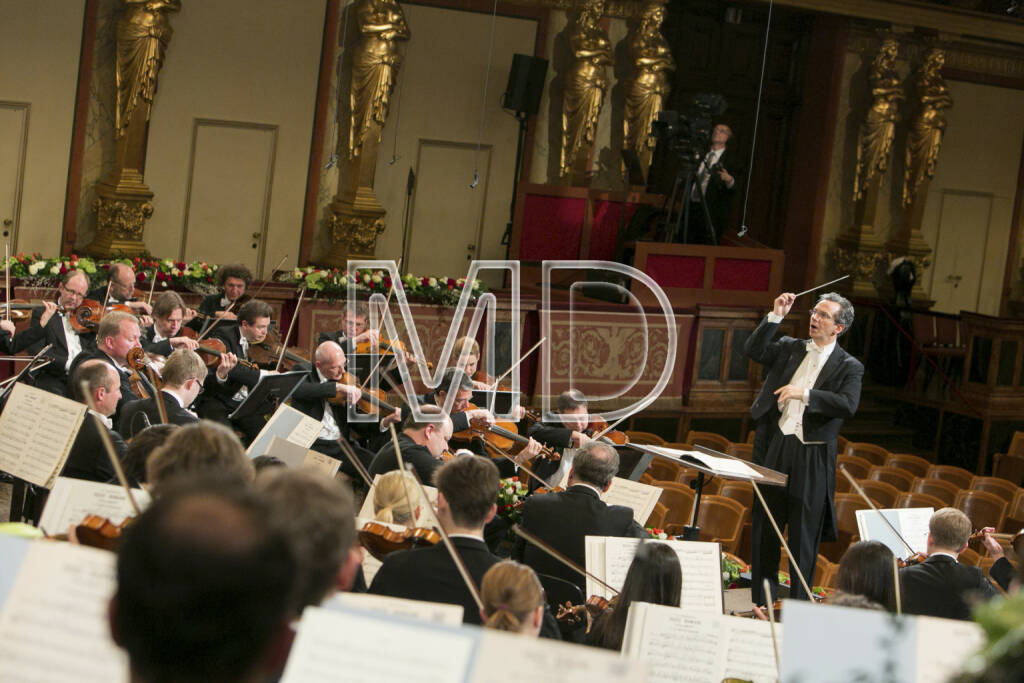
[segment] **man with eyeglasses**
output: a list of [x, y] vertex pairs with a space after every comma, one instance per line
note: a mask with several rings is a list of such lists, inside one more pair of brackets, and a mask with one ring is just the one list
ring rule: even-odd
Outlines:
[[[44, 302], [44, 308], [34, 310], [27, 331], [14, 338], [14, 353], [25, 349], [30, 353], [36, 353], [47, 344], [51, 345], [48, 355], [53, 358], [52, 362], [37, 371], [34, 382], [37, 387], [67, 397], [68, 377], [73, 359], [84, 350], [94, 347], [94, 333], [78, 333], [71, 324], [76, 308], [81, 305], [88, 291], [89, 279], [83, 271], [73, 270], [66, 273], [58, 288], [57, 302]], [[63, 312], [57, 313], [59, 307]]]
[[[208, 374], [208, 369], [201, 357], [193, 351], [182, 348], [171, 353], [162, 369], [162, 385], [161, 389], [168, 423], [182, 426], [197, 423], [199, 418], [190, 408], [203, 389], [203, 384]], [[154, 397], [128, 402], [122, 410], [120, 432], [129, 439], [147, 427], [161, 422], [158, 405]], [[226, 376], [232, 365], [229, 359], [223, 358], [217, 371], [222, 377]]]
[[[797, 567], [811, 587], [820, 540], [835, 540], [837, 536], [834, 502], [838, 434], [844, 419], [852, 417], [858, 408], [864, 366], [837, 345], [837, 340], [854, 322], [853, 304], [837, 293], [822, 294], [810, 314], [809, 339], [775, 338], [780, 321], [790, 312], [796, 295], [785, 292], [774, 300], [773, 309], [744, 344], [747, 356], [765, 366], [765, 381], [750, 411], [756, 423], [752, 461], [788, 475], [787, 487], [762, 487], [762, 492], [771, 515], [782, 529], [788, 527], [788, 543]], [[781, 547], [762, 504], [755, 504], [752, 517], [752, 600], [758, 606], [776, 598]], [[795, 575], [791, 581], [791, 597], [809, 599]], [[763, 581], [767, 577], [773, 594], [764, 596]]]

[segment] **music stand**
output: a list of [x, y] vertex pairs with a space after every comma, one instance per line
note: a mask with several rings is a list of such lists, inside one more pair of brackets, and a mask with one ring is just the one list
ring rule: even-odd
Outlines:
[[379, 364], [376, 364], [381, 354], [361, 353], [346, 354], [346, 370], [357, 378], [360, 384], [365, 383], [369, 385], [368, 379], [376, 366], [378, 375], [378, 384], [382, 390], [387, 391], [396, 388], [398, 383], [389, 372], [396, 367], [396, 362], [393, 356], [389, 358], [385, 357]]
[[504, 415], [509, 414], [514, 406], [519, 404], [520, 392], [516, 392], [505, 390], [473, 390], [472, 394], [471, 403], [481, 408], [489, 409], [494, 415]]
[[229, 415], [229, 420], [236, 420], [263, 413], [265, 412], [265, 403], [272, 403], [274, 411], [279, 404], [289, 399], [294, 391], [307, 377], [309, 373], [302, 371], [263, 375], [239, 406]]

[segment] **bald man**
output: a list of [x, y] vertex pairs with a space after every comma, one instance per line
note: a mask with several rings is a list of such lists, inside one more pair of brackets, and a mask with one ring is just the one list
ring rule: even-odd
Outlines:
[[[89, 291], [88, 298], [101, 302], [105, 301], [109, 304], [124, 304], [131, 308], [135, 314], [148, 316], [152, 311], [151, 305], [135, 298], [136, 274], [130, 266], [122, 263], [116, 263], [111, 265], [108, 271], [109, 291], [109, 298], [107, 285], [99, 286]], [[149, 318], [142, 323], [149, 326], [153, 322]]]
[[[292, 397], [292, 407], [320, 421], [321, 431], [311, 448], [341, 461], [341, 470], [351, 477], [358, 478], [358, 472], [346, 457], [337, 441], [344, 436], [354, 448], [364, 466], [369, 466], [374, 454], [362, 446], [363, 439], [377, 433], [389, 423], [399, 419], [398, 411], [379, 422], [355, 424], [350, 425], [347, 419], [348, 405], [358, 402], [361, 396], [360, 387], [342, 383], [342, 378], [345, 370], [346, 356], [341, 347], [335, 341], [325, 341], [316, 348], [314, 365], [300, 364], [294, 369], [308, 372], [308, 378], [295, 391]], [[335, 396], [345, 396], [345, 402], [329, 403]]]
[[[120, 434], [112, 429], [110, 418], [114, 413], [121, 398], [119, 374], [111, 365], [99, 359], [89, 359], [80, 363], [72, 374], [70, 385], [71, 394], [78, 402], [88, 405], [87, 397], [91, 397], [94, 408], [89, 410], [79, 430], [61, 474], [62, 476], [101, 482], [112, 482], [115, 478], [115, 470], [104, 446], [100, 430], [106, 430], [111, 438], [115, 452], [120, 460], [128, 448]], [[101, 427], [96, 417], [100, 417]]]

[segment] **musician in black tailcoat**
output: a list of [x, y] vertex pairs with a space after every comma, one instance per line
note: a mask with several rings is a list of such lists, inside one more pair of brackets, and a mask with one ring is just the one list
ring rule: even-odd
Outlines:
[[128, 366], [127, 355], [134, 348], [139, 347], [140, 330], [137, 317], [133, 314], [119, 311], [112, 311], [101, 318], [96, 330], [95, 348], [84, 350], [76, 356], [71, 365], [70, 371], [72, 375], [80, 364], [91, 359], [101, 360], [111, 366], [119, 375], [121, 396], [116, 409], [112, 416], [113, 428], [119, 430], [121, 412], [125, 404], [141, 398], [133, 389], [131, 383], [132, 370]]
[[[771, 514], [782, 529], [788, 528], [788, 544], [800, 571], [811, 586], [820, 541], [837, 538], [834, 502], [838, 434], [844, 419], [854, 416], [859, 401], [864, 366], [837, 344], [838, 337], [851, 327], [854, 317], [853, 305], [835, 292], [822, 295], [810, 313], [810, 339], [775, 338], [780, 321], [789, 313], [796, 296], [786, 292], [775, 299], [773, 310], [746, 341], [745, 354], [765, 367], [765, 381], [750, 411], [757, 424], [752, 461], [788, 475], [787, 487], [761, 487]], [[780, 544], [762, 506], [758, 503], [753, 507], [752, 534], [752, 597], [755, 604], [764, 604], [763, 578], [768, 578], [774, 601], [778, 583], [776, 579], [780, 557]], [[808, 599], [800, 582], [793, 577], [791, 597]]]
[[[164, 364], [161, 372], [162, 380], [162, 396], [167, 418], [167, 423], [181, 426], [198, 423], [198, 416], [190, 409], [193, 403], [202, 390], [204, 382], [209, 373], [207, 367], [200, 356], [193, 351], [182, 349], [172, 352]], [[122, 409], [121, 420], [121, 432], [130, 438], [147, 427], [162, 423], [156, 398], [152, 397], [126, 403]]]
[[153, 324], [143, 328], [141, 342], [142, 347], [148, 353], [166, 357], [170, 356], [173, 350], [181, 348], [195, 350], [200, 343], [195, 339], [181, 334], [184, 318], [190, 312], [181, 297], [175, 292], [163, 292], [154, 302], [152, 310]]
[[201, 332], [216, 320], [221, 319], [216, 328], [236, 326], [240, 307], [251, 299], [247, 292], [253, 281], [252, 273], [248, 267], [241, 263], [222, 264], [217, 271], [217, 284], [221, 291], [210, 295], [203, 299], [198, 308], [198, 315], [187, 324], [197, 332]]

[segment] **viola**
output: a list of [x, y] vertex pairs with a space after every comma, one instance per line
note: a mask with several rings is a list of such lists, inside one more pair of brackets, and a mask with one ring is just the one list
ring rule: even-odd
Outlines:
[[397, 531], [384, 524], [370, 521], [366, 523], [358, 533], [359, 540], [363, 546], [374, 557], [382, 561], [388, 554], [400, 550], [407, 550], [420, 545], [435, 545], [442, 539], [436, 530], [425, 528], [408, 528], [403, 531]]
[[107, 518], [96, 515], [88, 514], [81, 523], [75, 526], [75, 536], [81, 545], [112, 551], [114, 551], [124, 529], [133, 521], [133, 517], [128, 517], [119, 525], [113, 523]]
[[[629, 443], [629, 438], [625, 433], [617, 430], [609, 430], [601, 436], [599, 440], [618, 445], [623, 445]], [[601, 418], [596, 416], [592, 418], [584, 432], [588, 436], [600, 433], [608, 428], [608, 423]]]

